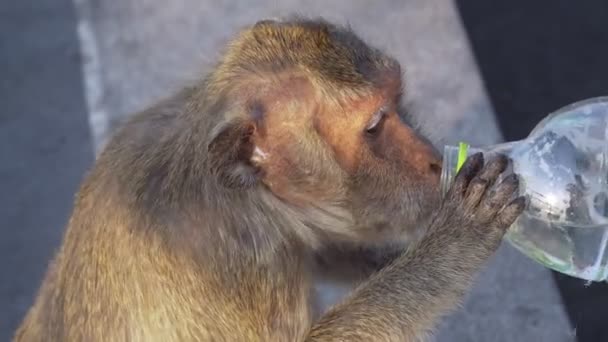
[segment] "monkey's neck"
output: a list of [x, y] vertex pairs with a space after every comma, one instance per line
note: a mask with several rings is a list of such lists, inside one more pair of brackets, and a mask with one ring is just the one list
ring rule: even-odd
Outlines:
[[[231, 259], [249, 259], [264, 262], [273, 257], [272, 252], [298, 243], [298, 237], [293, 234], [294, 219], [288, 213], [281, 209], [282, 204], [276, 201], [271, 194], [260, 185], [245, 189], [230, 189], [219, 184], [214, 176], [210, 173], [206, 158], [200, 155], [207, 151], [193, 138], [192, 141], [183, 141], [176, 150], [166, 154], [166, 159], [155, 166], [150, 165], [147, 173], [153, 177], [140, 184], [149, 184], [144, 188], [145, 195], [137, 197], [138, 205], [146, 208], [141, 212], [156, 222], [156, 234], [160, 234], [163, 239], [179, 246], [174, 250], [187, 249], [196, 256]], [[212, 245], [232, 247], [213, 249]], [[155, 175], [155, 170], [166, 170]], [[218, 241], [210, 246], [208, 241]]]

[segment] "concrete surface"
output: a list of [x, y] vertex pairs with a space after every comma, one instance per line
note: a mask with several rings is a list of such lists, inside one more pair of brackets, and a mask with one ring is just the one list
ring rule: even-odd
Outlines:
[[[94, 31], [101, 74], [86, 74], [99, 81], [91, 91], [100, 93], [103, 100], [93, 104], [95, 109], [107, 114], [110, 129], [127, 114], [139, 109], [178, 86], [204, 72], [205, 66], [214, 61], [218, 50], [236, 30], [259, 19], [295, 12], [349, 23], [365, 39], [395, 55], [405, 68], [409, 102], [420, 120], [432, 127], [434, 141], [452, 143], [463, 137], [475, 144], [487, 144], [500, 141], [500, 135], [488, 100], [481, 82], [456, 10], [450, 0], [376, 1], [372, 3], [364, 0], [327, 2], [319, 0], [303, 2], [294, 0], [276, 1], [209, 1], [175, 0], [170, 3], [156, 0], [129, 0], [119, 2], [82, 1], [79, 7], [82, 23]], [[563, 311], [561, 303], [548, 271], [528, 260], [506, 245], [482, 275], [463, 308], [445, 321], [437, 335], [437, 341], [571, 341], [573, 332]], [[100, 138], [98, 147], [102, 145], [105, 134], [102, 128], [92, 127]]]
[[86, 168], [93, 159], [80, 67], [79, 45], [75, 30], [76, 16], [70, 0], [21, 0], [0, 2], [0, 253], [0, 341], [8, 341], [32, 301], [33, 293], [37, 290], [49, 260], [58, 245], [71, 208], [73, 196]]
[[[459, 136], [467, 136], [474, 142], [494, 141], [499, 135], [467, 44], [453, 4], [448, 0], [380, 1], [373, 5], [364, 0], [326, 2], [321, 0], [303, 2], [295, 0], [242, 1], [236, 0], [211, 1], [175, 0], [169, 3], [157, 0], [103, 1], [75, 0], [78, 4], [82, 27], [90, 27], [96, 34], [98, 57], [91, 56], [87, 51], [88, 60], [97, 60], [99, 72], [86, 74], [96, 80], [91, 91], [101, 94], [93, 110], [108, 114], [110, 129], [127, 114], [139, 109], [203, 73], [208, 65], [214, 62], [224, 44], [238, 29], [259, 19], [293, 13], [324, 17], [342, 23], [349, 23], [367, 40], [382, 48], [386, 48], [402, 62], [408, 79], [408, 91], [411, 104], [424, 120], [432, 122], [435, 137], [447, 137], [452, 143]], [[93, 45], [86, 41], [84, 48]]]
[[[78, 182], [92, 159], [92, 149], [101, 147], [107, 134], [125, 115], [139, 109], [200, 74], [217, 55], [218, 48], [240, 27], [260, 19], [295, 11], [349, 23], [367, 40], [395, 55], [404, 65], [408, 86], [408, 99], [418, 118], [432, 128], [432, 139], [438, 143], [452, 143], [463, 137], [475, 144], [488, 144], [500, 141], [500, 135], [453, 3], [449, 0], [367, 1], [271, 1], [124, 0], [120, 1], [76, 0], [79, 22], [75, 25], [72, 10], [66, 0], [23, 1], [0, 4], [0, 60], [3, 70], [0, 98], [5, 108], [0, 118], [2, 192], [0, 196], [0, 215], [2, 226], [1, 250], [7, 262], [1, 264], [0, 307], [7, 308], [0, 313], [0, 340], [6, 340], [30, 303], [53, 249], [57, 245]], [[483, 273], [462, 309], [446, 319], [437, 335], [437, 341], [572, 341], [572, 333], [556, 291], [547, 271], [505, 246]], [[74, 32], [78, 28], [83, 56], [84, 83], [80, 82]], [[83, 98], [87, 101], [89, 117], [84, 115]], [[25, 20], [29, 24], [27, 30], [20, 29]], [[95, 142], [91, 146], [88, 127]]]

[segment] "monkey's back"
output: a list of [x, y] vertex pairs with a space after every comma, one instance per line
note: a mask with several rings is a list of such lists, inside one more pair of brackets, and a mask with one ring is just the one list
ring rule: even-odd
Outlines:
[[[301, 259], [289, 250], [293, 247], [280, 238], [270, 242], [274, 247], [263, 246], [254, 233], [241, 230], [233, 220], [246, 212], [231, 213], [223, 204], [251, 200], [246, 198], [221, 198], [208, 174], [192, 175], [190, 168], [196, 166], [183, 160], [193, 148], [180, 145], [185, 125], [183, 107], [177, 99], [184, 96], [184, 92], [134, 116], [115, 134], [86, 177], [77, 195], [73, 212], [68, 224], [62, 245], [48, 272], [35, 302], [15, 336], [15, 341], [58, 341], [62, 340], [103, 341], [156, 341], [204, 340], [220, 335], [229, 340], [237, 340], [245, 336], [270, 336], [275, 331], [288, 332], [293, 337], [301, 335], [309, 324], [306, 298], [308, 289], [308, 280], [287, 275], [307, 273], [297, 269], [304, 267]], [[177, 198], [175, 193], [184, 194], [183, 189], [168, 189], [177, 186], [193, 186], [200, 185], [199, 191], [215, 193], [193, 198]], [[181, 177], [193, 183], [176, 185], [173, 181]], [[290, 310], [303, 313], [296, 320], [297, 314], [283, 316]], [[264, 215], [252, 212], [250, 219], [257, 224], [255, 217]], [[256, 248], [272, 251], [256, 255]], [[180, 164], [180, 169], [173, 168], [172, 162]], [[210, 179], [195, 180], [196, 176]]]

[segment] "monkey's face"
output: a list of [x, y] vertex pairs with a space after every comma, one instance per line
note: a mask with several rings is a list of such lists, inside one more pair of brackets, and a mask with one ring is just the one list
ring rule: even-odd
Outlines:
[[[312, 215], [340, 217], [342, 227], [322, 227], [327, 231], [379, 238], [394, 236], [396, 231], [415, 232], [420, 224], [436, 207], [439, 197], [438, 185], [440, 174], [440, 159], [433, 147], [400, 119], [397, 91], [379, 91], [334, 101], [327, 100], [304, 82], [294, 87], [298, 80], [291, 80], [282, 93], [272, 92], [272, 99], [264, 99], [263, 120], [258, 122], [253, 134], [252, 164], [259, 168], [262, 182], [271, 193], [282, 201], [298, 208], [308, 208]], [[313, 224], [329, 222], [335, 226], [336, 220], [322, 219]]]
[[401, 119], [398, 103], [391, 101], [392, 97], [379, 94], [353, 104], [347, 115], [327, 118], [326, 127], [321, 133], [333, 151], [337, 162], [346, 174], [344, 181], [348, 190], [347, 197], [355, 223], [355, 229], [371, 238], [395, 237], [395, 232], [415, 233], [425, 226], [421, 223], [435, 210], [439, 202], [439, 183], [441, 163], [439, 155], [429, 143]]

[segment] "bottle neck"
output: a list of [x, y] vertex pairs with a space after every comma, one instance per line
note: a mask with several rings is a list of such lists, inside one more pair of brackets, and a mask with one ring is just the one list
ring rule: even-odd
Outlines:
[[443, 149], [442, 172], [440, 182], [440, 187], [441, 195], [444, 196], [447, 192], [454, 178], [463, 162], [464, 159], [473, 154], [479, 152], [483, 152], [481, 149], [468, 146], [468, 144], [461, 143], [459, 146], [447, 145]]
[[451, 145], [446, 145], [443, 151], [442, 172], [440, 182], [440, 189], [442, 196], [446, 194], [453, 180], [461, 166], [468, 157], [476, 153], [480, 152], [484, 154], [484, 159], [487, 161], [491, 156], [500, 153], [509, 156], [514, 145], [518, 143], [518, 141], [510, 142], [492, 145], [485, 147], [472, 147], [465, 143], [461, 143], [457, 146]]

